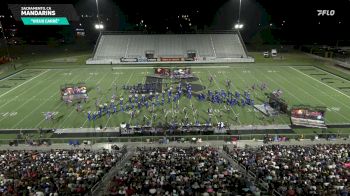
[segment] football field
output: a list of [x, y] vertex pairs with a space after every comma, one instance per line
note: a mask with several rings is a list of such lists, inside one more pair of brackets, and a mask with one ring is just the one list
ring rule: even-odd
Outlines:
[[[40, 69], [32, 68], [23, 70], [0, 81], [0, 129], [72, 128], [89, 127], [118, 127], [122, 122], [137, 125], [148, 123], [154, 126], [174, 121], [181, 122], [187, 117], [191, 123], [198, 121], [203, 125], [208, 119], [208, 108], [214, 110], [210, 120], [214, 125], [218, 122], [224, 122], [231, 125], [255, 125], [278, 124], [290, 124], [289, 116], [285, 114], [274, 117], [266, 117], [251, 106], [237, 106], [232, 107], [222, 104], [214, 104], [208, 101], [199, 101], [195, 95], [190, 99], [185, 96], [181, 96], [178, 109], [172, 101], [156, 107], [154, 113], [144, 107], [132, 117], [129, 111], [119, 112], [109, 115], [104, 115], [94, 121], [89, 121], [87, 117], [87, 111], [97, 111], [95, 104], [97, 99], [102, 103], [109, 103], [113, 94], [117, 95], [117, 101], [121, 97], [128, 101], [129, 92], [122, 89], [122, 85], [136, 85], [140, 83], [145, 83], [154, 72], [152, 67], [138, 67], [96, 66], [66, 69]], [[335, 124], [350, 123], [350, 82], [344, 79], [312, 66], [283, 66], [231, 65], [211, 66], [206, 65], [192, 67], [192, 71], [196, 79], [190, 82], [194, 88], [194, 95], [202, 92], [206, 95], [208, 90], [214, 91], [224, 89], [232, 92], [239, 91], [242, 95], [245, 90], [249, 90], [256, 104], [260, 104], [267, 100], [266, 94], [278, 89], [283, 91], [282, 98], [286, 100], [289, 106], [299, 105], [322, 106], [327, 108], [325, 117], [327, 124]], [[89, 97], [87, 103], [82, 103], [82, 111], [76, 111], [76, 104], [65, 104], [61, 99], [60, 87], [65, 84], [75, 84], [81, 82], [86, 82]], [[251, 90], [252, 85], [266, 83], [268, 88], [264, 91], [259, 89]], [[56, 116], [51, 120], [45, 120], [45, 112], [53, 112]], [[176, 85], [176, 80], [163, 79], [163, 82]], [[233, 82], [229, 90], [226, 84], [228, 79]], [[215, 80], [210, 85], [209, 76]]]

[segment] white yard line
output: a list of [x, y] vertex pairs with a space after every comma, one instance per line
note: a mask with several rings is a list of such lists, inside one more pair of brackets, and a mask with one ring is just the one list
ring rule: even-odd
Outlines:
[[[249, 74], [252, 75], [253, 75], [253, 77], [255, 80], [256, 81], [259, 83], [260, 82], [252, 73], [252, 71], [250, 71]], [[290, 124], [290, 122], [288, 120], [286, 121], [282, 118], [281, 117], [281, 121], [286, 124]], [[267, 86], [267, 90], [270, 90], [270, 88], [271, 87]], [[266, 75], [264, 74], [263, 74], [264, 76]], [[254, 118], [256, 118], [255, 116]]]
[[[145, 84], [146, 80], [146, 77], [144, 77], [143, 82], [142, 80], [143, 84]], [[131, 120], [131, 116], [130, 115], [129, 123], [130, 125]], [[147, 71], [144, 72], [146, 76], [148, 73]], [[140, 113], [142, 112], [140, 111], [139, 111]], [[151, 121], [153, 119], [152, 117]], [[129, 81], [128, 82], [129, 84]], [[136, 108], [136, 105], [135, 106]]]
[[31, 115], [29, 114], [31, 114], [35, 111], [41, 107], [39, 106], [45, 105], [43, 104], [47, 103], [48, 100], [50, 100], [53, 96], [57, 96], [57, 94], [53, 94], [48, 98], [50, 99], [45, 100], [47, 101], [43, 102], [38, 106], [34, 109], [28, 114], [21, 119], [21, 120], [16, 123], [18, 124], [13, 125], [12, 128], [13, 128], [20, 124], [24, 119], [29, 118], [27, 117]]
[[49, 71], [51, 70], [47, 70], [34, 77], [30, 79], [19, 85], [14, 88], [13, 88], [10, 90], [1, 95], [0, 94], [0, 98], [5, 95], [11, 92], [21, 86], [33, 80], [34, 79], [35, 79], [44, 74], [48, 72]]
[[[285, 78], [278, 75], [280, 77], [284, 79], [287, 83], [291, 84], [291, 86], [294, 86], [310, 96], [311, 97], [316, 100], [320, 103], [326, 106], [326, 105], [323, 101], [312, 95], [306, 91], [304, 89], [297, 86], [290, 82], [286, 79]], [[343, 118], [343, 119], [348, 120], [350, 120], [345, 117], [345, 116], [338, 112], [336, 112], [337, 114]], [[292, 97], [296, 97], [299, 102], [302, 103], [302, 101], [293, 94], [289, 93], [292, 95], [294, 96]], [[287, 91], [286, 88], [285, 90]], [[271, 80], [273, 80], [272, 78]]]
[[[72, 110], [60, 125], [63, 125], [59, 127], [61, 127], [61, 129], [65, 128], [63, 126], [66, 121], [75, 110], [76, 109], [72, 109]], [[105, 72], [107, 73], [102, 77], [101, 78], [96, 84], [97, 85], [100, 83], [109, 72]]]
[[[217, 83], [216, 81], [216, 77], [214, 80], [214, 82], [216, 85], [216, 86], [218, 89], [219, 91], [221, 89]], [[237, 119], [239, 124], [241, 125], [242, 124], [239, 119], [238, 117]], [[209, 76], [213, 77], [211, 73], [208, 71], [207, 72], [211, 75]], [[233, 110], [232, 108], [233, 113], [237, 116], [237, 115]], [[245, 81], [244, 79], [243, 81]], [[221, 110], [223, 110], [222, 108]], [[224, 104], [224, 106], [225, 106], [225, 105]], [[220, 110], [220, 112], [221, 112], [221, 111]]]
[[23, 101], [28, 99], [24, 99], [22, 100], [17, 98], [21, 97], [21, 95], [26, 93], [32, 90], [32, 89], [40, 84], [41, 84], [41, 82], [37, 82], [37, 84], [36, 82], [34, 86], [33, 84], [30, 88], [27, 88], [27, 89], [23, 91], [19, 94], [14, 97], [7, 100], [6, 103], [2, 104], [0, 107], [1, 108], [7, 105], [7, 104], [12, 102], [16, 100], [17, 101], [23, 102]]
[[[322, 91], [320, 91], [321, 93], [333, 100], [341, 105], [345, 106], [346, 108], [350, 109], [350, 106], [346, 104], [345, 104], [337, 99], [336, 99], [328, 94]], [[302, 79], [298, 78], [298, 81], [299, 79], [302, 83], [306, 83], [305, 84], [310, 86], [311, 87], [317, 90], [319, 90], [319, 89], [310, 83], [304, 82]]]
[[[54, 112], [65, 102], [61, 101], [61, 103], [54, 108], [53, 112]], [[43, 122], [44, 122], [45, 119], [42, 119], [35, 127], [35, 128], [39, 127], [39, 125]], [[93, 75], [89, 76], [90, 77], [83, 82], [85, 82], [89, 80], [92, 76]]]
[[[109, 114], [111, 115], [109, 116], [105, 125], [106, 128], [108, 124], [110, 119], [113, 114]], [[134, 70], [131, 75], [130, 73], [130, 76], [127, 82], [128, 85], [130, 81], [130, 80], [134, 74]], [[114, 81], [113, 81], [111, 85], [113, 86], [113, 84], [116, 80], [117, 76]], [[122, 91], [121, 97], [123, 95], [125, 91]], [[130, 123], [131, 118], [130, 116], [129, 125]]]
[[[220, 72], [223, 74], [225, 80], [227, 80], [226, 74], [224, 72]], [[231, 108], [233, 113], [234, 113], [235, 116], [237, 116], [237, 113], [232, 109], [234, 108]], [[230, 88], [229, 90], [231, 90], [231, 85]], [[238, 122], [240, 123], [239, 119]], [[229, 105], [228, 107], [230, 107]]]
[[[16, 111], [19, 111], [20, 109], [21, 108], [27, 103], [30, 101], [31, 101], [37, 97], [37, 95], [38, 95], [42, 93], [41, 92], [45, 91], [45, 90], [51, 86], [53, 84], [55, 83], [51, 83], [51, 85], [47, 85], [46, 87], [42, 89], [34, 96], [29, 99], [28, 99], [20, 105], [21, 106], [16, 107]], [[6, 117], [2, 119], [0, 119], [0, 122], [5, 119], [6, 119]]]
[[[88, 120], [89, 119], [86, 119], [81, 127], [85, 128], [84, 127], [84, 126]], [[91, 74], [89, 77], [89, 78], [86, 79], [85, 82], [89, 80], [92, 76]], [[113, 83], [112, 84], [113, 86]]]
[[317, 81], [317, 82], [326, 86], [331, 89], [332, 89], [337, 92], [345, 96], [350, 99], [350, 96], [330, 86], [310, 76], [304, 73], [299, 70], [298, 70], [293, 67], [290, 66], [288, 67], [296, 71], [296, 72], [300, 72], [298, 73], [305, 75], [303, 76], [307, 76], [307, 77], [312, 79], [313, 80]]
[[[146, 77], [144, 77], [143, 82], [144, 85], [146, 82]], [[131, 115], [130, 117], [129, 124], [130, 124], [131, 119]], [[146, 72], [145, 70], [146, 74], [144, 75], [148, 74], [147, 70]], [[141, 113], [141, 109], [139, 112]], [[135, 105], [135, 107], [136, 107], [136, 106]], [[152, 120], [152, 119], [151, 118], [151, 120]]]
[[[237, 114], [232, 106], [231, 108], [234, 115], [238, 117], [238, 115]], [[225, 72], [220, 72], [224, 75], [226, 81], [227, 78]], [[237, 118], [238, 123], [241, 124], [242, 124], [240, 120], [238, 119], [240, 118]], [[229, 90], [231, 90], [231, 85], [230, 88]], [[230, 106], [227, 106], [227, 107], [231, 107]], [[225, 105], [225, 110], [226, 108], [226, 107]], [[255, 116], [255, 113], [254, 114]]]
[[[348, 108], [349, 108], [345, 103], [344, 105], [341, 101], [340, 103], [337, 99], [335, 99], [322, 91], [320, 92], [325, 95], [327, 95], [325, 96], [332, 98], [330, 99], [334, 100], [344, 106]], [[306, 91], [302, 89], [304, 88], [299, 88], [301, 89], [308, 94], [313, 97], [326, 106], [328, 105], [322, 101], [315, 96], [313, 96]], [[345, 116], [338, 111], [333, 111], [343, 117], [343, 119], [347, 120], [345, 121], [350, 121], [350, 119]], [[317, 88], [310, 84], [308, 83], [305, 83], [310, 85], [308, 86], [310, 86], [315, 89], [318, 90]], [[298, 79], [302, 82], [303, 82], [300, 78]]]
[[[38, 109], [44, 104], [48, 102], [52, 97], [56, 95], [57, 94], [54, 94], [47, 99], [45, 100], [47, 101], [43, 102], [38, 106], [34, 109], [28, 114], [22, 118], [18, 123], [17, 121], [17, 124], [12, 127], [15, 127], [16, 126], [25, 119], [28, 118], [29, 115]], [[56, 83], [51, 83], [51, 85], [48, 85], [45, 89], [53, 84], [54, 84]], [[80, 76], [78, 75], [74, 76], [76, 77]], [[58, 81], [60, 80], [56, 80], [56, 82]], [[41, 90], [40, 92], [42, 92]]]
[[[29, 113], [25, 116], [19, 121], [14, 125], [11, 127], [14, 128], [22, 122], [27, 118], [29, 118], [27, 117], [31, 115], [29, 114], [31, 114], [39, 108], [46, 103], [48, 102], [46, 101], [44, 102], [43, 102], [34, 109]], [[54, 96], [58, 95], [56, 94], [54, 94], [50, 96], [48, 100]]]
[[[312, 97], [313, 97], [321, 103], [325, 105], [326, 106], [328, 105], [321, 100], [316, 97], [313, 96], [302, 88], [300, 88], [297, 86], [295, 87], [297, 87]], [[329, 96], [328, 94], [321, 91], [321, 93], [327, 96], [328, 97], [329, 97], [333, 100], [334, 100], [344, 106], [350, 109], [350, 106], [349, 108], [346, 104], [342, 104], [344, 103], [337, 101], [339, 100], [332, 98], [334, 97]], [[350, 119], [345, 117], [344, 115], [339, 112], [335, 111], [334, 112], [342, 117], [344, 117], [342, 118], [348, 121], [350, 121]], [[312, 85], [308, 83], [306, 83], [308, 85], [317, 90], [317, 88]], [[299, 78], [299, 80], [303, 82], [304, 84], [305, 82], [304, 82]], [[290, 82], [286, 80], [288, 83]], [[291, 82], [290, 84], [292, 84]]]
[[[172, 97], [171, 99], [170, 97], [171, 107], [172, 118], [174, 118], [174, 105]], [[173, 86], [174, 82], [173, 84], [173, 80], [171, 77], [171, 86]], [[168, 98], [169, 98], [169, 97], [168, 96]]]
[[[193, 119], [194, 117], [194, 122], [196, 122], [196, 117], [194, 113], [194, 111], [192, 107], [188, 107], [192, 110]], [[192, 99], [191, 97], [190, 102], [190, 106], [193, 106]], [[192, 97], [195, 98], [195, 96]], [[197, 112], [196, 111], [196, 113], [197, 113]]]
[[[212, 111], [213, 109], [211, 102], [209, 100], [209, 104]], [[199, 76], [198, 77], [198, 78], [202, 86], [204, 86]], [[214, 117], [215, 117], [217, 124], [218, 122], [218, 120], [215, 114]]]

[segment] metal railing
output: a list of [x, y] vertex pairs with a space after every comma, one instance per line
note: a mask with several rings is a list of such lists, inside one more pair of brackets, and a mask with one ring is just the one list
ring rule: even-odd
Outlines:
[[272, 193], [273, 196], [282, 196], [282, 194], [274, 189]]
[[126, 146], [123, 146], [120, 150], [123, 154], [116, 164], [96, 183], [95, 184], [91, 189], [89, 193], [89, 195], [94, 196], [96, 192], [99, 187], [102, 183], [105, 183], [109, 173], [121, 163], [126, 159], [128, 151], [127, 152]]
[[[171, 142], [176, 141], [182, 142], [179, 140], [183, 139], [188, 142], [194, 137], [196, 138], [200, 138], [204, 141], [231, 141], [232, 136], [238, 138], [238, 144], [240, 140], [263, 140], [266, 134], [252, 134], [230, 135], [225, 135], [223, 134], [219, 135], [166, 135], [160, 136], [162, 135], [154, 136], [147, 135], [141, 136], [132, 136], [110, 137], [91, 137], [53, 138], [28, 139], [0, 139], [0, 144], [7, 144], [15, 140], [19, 144], [28, 144], [28, 142], [46, 141], [51, 144], [58, 143], [68, 143], [73, 140], [77, 140], [80, 144], [85, 141], [89, 141], [93, 143], [105, 143], [116, 142], [121, 143], [134, 142], [149, 143], [158, 142], [165, 137]], [[350, 138], [350, 133], [309, 133], [307, 134], [303, 134], [303, 139], [314, 139], [316, 135], [320, 138], [324, 138], [329, 135], [334, 135], [338, 138]], [[299, 139], [301, 135], [299, 134], [270, 134], [270, 136], [286, 136], [289, 140], [294, 139]], [[35, 143], [32, 144], [35, 145]]]

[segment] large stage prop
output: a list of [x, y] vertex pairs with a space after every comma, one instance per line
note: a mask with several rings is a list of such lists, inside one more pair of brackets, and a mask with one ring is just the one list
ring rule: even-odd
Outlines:
[[154, 71], [154, 76], [160, 78], [169, 78], [182, 79], [193, 78], [194, 76], [192, 73], [192, 72], [191, 68], [155, 68]]
[[267, 97], [268, 101], [265, 103], [261, 105], [254, 105], [255, 109], [256, 109], [263, 113], [264, 115], [269, 116], [275, 116], [281, 113], [285, 114], [286, 113], [288, 112], [288, 105], [287, 103], [282, 97], [283, 92], [280, 90], [276, 90], [271, 93], [267, 95]]
[[80, 83], [76, 84], [68, 84], [62, 85], [60, 89], [61, 95], [62, 100], [66, 102], [79, 101], [86, 100], [88, 97], [86, 84], [84, 83]]
[[326, 128], [325, 119], [325, 114], [326, 108], [324, 107], [315, 107], [307, 106], [301, 105], [303, 106], [294, 106], [291, 110], [291, 121], [292, 125], [302, 126], [307, 127], [322, 128]]
[[282, 94], [284, 93], [280, 90], [274, 90], [269, 96], [269, 105], [274, 109], [278, 111], [283, 113], [287, 113], [288, 111], [288, 105], [284, 99], [282, 99]]

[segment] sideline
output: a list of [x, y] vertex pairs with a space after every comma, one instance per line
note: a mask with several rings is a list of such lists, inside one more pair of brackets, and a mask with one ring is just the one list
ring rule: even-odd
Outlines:
[[34, 77], [21, 84], [10, 90], [1, 95], [0, 94], [0, 98], [5, 95], [16, 89], [21, 86], [25, 84], [38, 77], [48, 72], [49, 71], [51, 70], [47, 70]]

